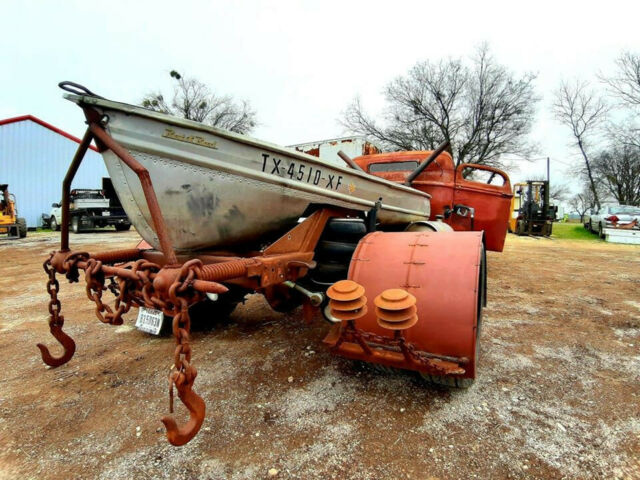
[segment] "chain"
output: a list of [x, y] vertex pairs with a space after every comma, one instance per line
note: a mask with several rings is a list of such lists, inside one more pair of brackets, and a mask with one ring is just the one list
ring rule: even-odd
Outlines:
[[61, 304], [58, 298], [59, 288], [59, 283], [56, 278], [56, 271], [52, 264], [52, 260], [55, 254], [55, 252], [43, 263], [43, 267], [48, 277], [46, 289], [50, 297], [48, 308], [50, 314], [49, 321], [49, 327], [51, 335], [63, 346], [64, 352], [60, 357], [53, 356], [45, 345], [40, 343], [36, 345], [40, 349], [43, 362], [52, 367], [57, 367], [67, 362], [73, 357], [76, 347], [75, 343], [71, 337], [63, 332], [64, 318], [61, 314]]
[[185, 299], [180, 298], [181, 307], [173, 319], [172, 328], [176, 343], [176, 347], [174, 351], [174, 359], [173, 370], [170, 375], [170, 388], [169, 392], [170, 396], [170, 413], [173, 413], [173, 386], [175, 385], [179, 388], [191, 388], [197, 374], [195, 367], [191, 363], [192, 350], [189, 342], [190, 338], [190, 318], [188, 310], [188, 303]]
[[185, 297], [192, 293], [186, 290], [200, 274], [201, 260], [190, 260], [183, 265], [176, 280], [169, 289], [168, 294], [175, 313], [173, 318], [172, 329], [176, 344], [174, 355], [174, 369], [169, 376], [170, 386], [169, 392], [170, 402], [170, 412], [173, 413], [173, 389], [174, 385], [181, 391], [190, 390], [197, 374], [197, 370], [191, 363], [192, 350], [189, 342], [191, 323], [188, 308], [190, 302]]
[[439, 363], [434, 361], [422, 352], [417, 349], [413, 343], [407, 342], [403, 335], [397, 333], [391, 338], [358, 329], [353, 322], [349, 321], [343, 329], [337, 342], [333, 348], [337, 348], [344, 342], [357, 343], [365, 350], [378, 346], [387, 350], [397, 351], [403, 354], [406, 359], [413, 363], [420, 365], [446, 373], [446, 370], [441, 367]]
[[86, 287], [86, 293], [88, 298], [93, 301], [96, 305], [95, 313], [97, 318], [103, 323], [111, 323], [111, 321], [108, 317], [113, 315], [113, 310], [107, 305], [102, 302], [102, 292], [107, 289], [104, 284], [104, 275], [101, 270], [102, 262], [91, 258], [86, 261], [85, 275]]
[[49, 323], [50, 329], [61, 329], [64, 324], [64, 318], [61, 314], [61, 303], [57, 296], [60, 288], [58, 280], [56, 278], [56, 272], [54, 268], [51, 264], [52, 255], [43, 263], [43, 267], [48, 276], [46, 287], [48, 293], [50, 297], [48, 308], [50, 315]]

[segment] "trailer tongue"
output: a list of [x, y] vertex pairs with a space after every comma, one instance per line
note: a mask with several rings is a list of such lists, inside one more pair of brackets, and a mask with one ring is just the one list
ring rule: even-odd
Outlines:
[[[197, 434], [205, 418], [205, 402], [193, 389], [197, 371], [192, 360], [190, 324], [197, 306], [206, 306], [212, 317], [229, 311], [246, 293], [261, 293], [275, 310], [286, 311], [301, 305], [307, 321], [320, 309], [333, 325], [324, 342], [337, 354], [386, 366], [414, 370], [437, 382], [465, 386], [476, 376], [477, 340], [486, 284], [483, 232], [455, 232], [443, 222], [430, 222], [430, 194], [359, 170], [328, 165], [316, 158], [247, 137], [97, 97], [83, 87], [65, 81], [61, 86], [76, 93], [67, 97], [82, 107], [89, 126], [63, 184], [61, 248], [44, 261], [49, 293], [50, 330], [65, 352], [56, 358], [40, 343], [43, 362], [55, 367], [71, 360], [76, 344], [62, 329], [64, 322], [57, 293], [59, 289], [56, 273], [65, 274], [70, 282], [78, 282], [83, 271], [88, 297], [96, 303], [96, 315], [101, 322], [118, 326], [132, 307], [158, 310], [171, 317], [175, 346], [170, 384], [190, 413], [188, 422], [179, 426], [172, 417], [162, 417], [170, 443], [182, 446]], [[92, 139], [97, 143], [127, 216], [151, 247], [93, 253], [69, 249], [69, 186]], [[116, 296], [112, 307], [104, 302], [102, 293], [108, 289]]]

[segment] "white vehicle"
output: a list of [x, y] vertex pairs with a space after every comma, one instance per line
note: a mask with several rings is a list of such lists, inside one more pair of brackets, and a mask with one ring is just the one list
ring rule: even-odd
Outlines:
[[[640, 207], [613, 204], [601, 205], [600, 210], [595, 209], [591, 209], [589, 221], [584, 226], [591, 231], [597, 233], [601, 238], [605, 238], [604, 229], [619, 227], [630, 224], [635, 220], [640, 224]], [[635, 228], [639, 228], [637, 224]]]
[[[97, 227], [114, 226], [117, 231], [129, 230], [131, 226], [126, 214], [121, 206], [112, 206], [112, 201], [106, 196], [102, 190], [92, 189], [77, 189], [71, 191], [70, 216], [70, 221], [71, 229], [74, 233], [78, 233], [83, 230]], [[51, 211], [49, 215], [49, 221], [51, 229], [55, 231], [60, 229], [62, 213], [61, 212], [61, 203], [53, 203]]]

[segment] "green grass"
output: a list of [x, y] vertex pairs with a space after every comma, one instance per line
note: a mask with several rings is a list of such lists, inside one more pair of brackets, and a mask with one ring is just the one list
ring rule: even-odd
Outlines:
[[602, 241], [597, 234], [593, 233], [586, 229], [585, 229], [583, 225], [579, 223], [554, 223], [552, 237], [558, 239], [578, 240], [595, 241]]

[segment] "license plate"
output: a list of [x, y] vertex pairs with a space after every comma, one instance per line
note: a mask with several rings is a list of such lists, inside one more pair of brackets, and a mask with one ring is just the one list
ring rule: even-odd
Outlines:
[[110, 211], [106, 210], [104, 211], [102, 211], [102, 216], [110, 216]]
[[162, 311], [143, 307], [139, 307], [137, 320], [135, 325], [139, 330], [156, 335], [158, 335], [161, 329], [164, 317]]

